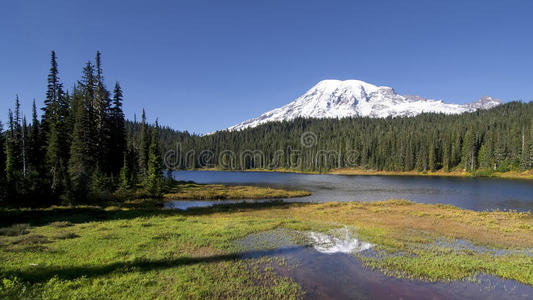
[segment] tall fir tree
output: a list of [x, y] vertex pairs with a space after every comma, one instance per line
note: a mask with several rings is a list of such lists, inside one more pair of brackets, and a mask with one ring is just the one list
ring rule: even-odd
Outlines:
[[498, 171], [507, 171], [507, 161], [508, 153], [506, 145], [506, 141], [504, 136], [498, 135], [496, 141], [495, 140], [494, 153], [494, 163], [493, 170]]
[[5, 160], [6, 192], [7, 198], [13, 202], [17, 201], [17, 185], [20, 181], [19, 170], [20, 170], [19, 163], [19, 152], [17, 146], [15, 135], [15, 128], [13, 114], [10, 109], [8, 115], [9, 128], [7, 134], [6, 132], [5, 149], [6, 158]]
[[484, 169], [490, 169], [491, 165], [490, 153], [489, 153], [487, 144], [485, 143], [483, 143], [480, 148], [478, 155], [478, 158], [479, 168]]
[[94, 121], [95, 92], [97, 81], [96, 82], [94, 67], [90, 60], [88, 61], [82, 71], [82, 78], [78, 83], [79, 89], [84, 99], [87, 104], [89, 111], [88, 111], [90, 119]]
[[70, 149], [69, 172], [72, 184], [72, 191], [70, 198], [72, 202], [76, 201], [81, 202], [85, 201], [89, 191], [90, 181], [94, 165], [93, 140], [91, 134], [91, 123], [89, 117], [88, 107], [90, 104], [85, 102], [83, 98], [76, 97], [76, 106], [78, 109], [75, 116], [73, 139]]
[[42, 129], [47, 136], [51, 125], [55, 117], [59, 100], [63, 95], [63, 88], [61, 82], [60, 84], [58, 73], [59, 75], [57, 60], [56, 55], [54, 50], [51, 53], [50, 69], [49, 74], [47, 80], [47, 88], [46, 97], [44, 101], [43, 115], [41, 124]]
[[96, 135], [96, 144], [98, 152], [97, 161], [98, 167], [105, 173], [111, 173], [111, 166], [115, 164], [110, 159], [110, 149], [112, 146], [111, 126], [110, 113], [111, 107], [110, 92], [105, 88], [101, 58], [101, 53], [97, 50], [96, 59], [96, 72], [94, 96], [94, 106], [93, 106]]
[[112, 143], [110, 144], [109, 159], [111, 166], [111, 174], [117, 175], [122, 166], [121, 162], [126, 152], [126, 140], [125, 123], [124, 114], [122, 110], [123, 92], [117, 80], [113, 92], [113, 99], [110, 116], [111, 132], [110, 130]]
[[28, 165], [31, 172], [37, 172], [41, 176], [41, 167], [44, 157], [42, 154], [42, 146], [40, 124], [37, 114], [37, 110], [36, 105], [34, 99], [32, 106], [32, 115], [31, 126], [28, 141]]
[[90, 142], [90, 148], [91, 148], [88, 160], [96, 163], [98, 158], [97, 139], [97, 134], [94, 109], [95, 98], [96, 80], [92, 63], [88, 61], [82, 71], [82, 77], [73, 92], [73, 102], [72, 109], [76, 109], [76, 114], [79, 110], [78, 106], [83, 105], [86, 111], [88, 120], [87, 125], [87, 138]]
[[127, 144], [128, 142], [127, 150], [126, 152], [127, 158], [130, 174], [129, 174], [131, 183], [134, 187], [137, 183], [139, 183], [138, 177], [139, 173], [139, 157], [137, 148], [135, 146], [135, 142], [133, 137], [130, 132], [129, 134], [128, 132]]
[[150, 138], [148, 126], [146, 122], [146, 116], [144, 108], [142, 114], [140, 134], [139, 149], [139, 171], [140, 175], [143, 179], [146, 178], [148, 171], [149, 149], [150, 145]]
[[21, 136], [21, 151], [22, 171], [22, 175], [25, 179], [27, 177], [28, 165], [28, 136], [29, 130], [27, 124], [26, 117], [24, 116], [22, 121]]
[[149, 149], [148, 174], [146, 179], [145, 186], [147, 192], [154, 196], [160, 196], [163, 190], [163, 186], [162, 159], [160, 151], [159, 140], [159, 126], [157, 120], [155, 126], [152, 130], [151, 142]]
[[20, 105], [20, 101], [17, 94], [15, 101], [15, 107], [14, 114], [10, 109], [8, 115], [9, 125], [9, 129], [6, 135], [6, 165], [5, 169], [6, 175], [6, 181], [8, 197], [14, 202], [18, 200], [18, 195], [25, 193], [24, 176], [25, 176], [24, 151], [24, 128], [22, 124]]
[[428, 163], [429, 170], [433, 172], [436, 171], [436, 154], [435, 147], [433, 142], [430, 142], [429, 144]]
[[3, 129], [3, 124], [0, 120], [0, 205], [6, 205], [7, 199], [8, 199], [7, 195], [6, 172], [6, 152], [5, 145], [6, 147], [5, 135]]
[[12, 139], [14, 154], [14, 167], [17, 172], [23, 173], [24, 166], [23, 147], [24, 142], [23, 139], [22, 116], [21, 118], [20, 100], [17, 94], [15, 101], [15, 109], [14, 114], [12, 118], [10, 118], [10, 130]]
[[464, 169], [468, 171], [474, 171], [475, 165], [475, 136], [473, 132], [473, 130], [469, 129], [466, 133], [464, 139], [463, 147], [462, 152], [462, 161], [464, 165]]
[[70, 133], [68, 130], [68, 121], [70, 109], [70, 100], [68, 96], [64, 94], [62, 85], [59, 81], [58, 73], [59, 74], [56, 56], [54, 51], [52, 51], [51, 64], [50, 72], [48, 76], [48, 85], [43, 116], [41, 123], [42, 129], [46, 135], [45, 141], [47, 173], [50, 179], [50, 185], [52, 192], [56, 195], [62, 194], [68, 187], [68, 179], [67, 168], [70, 144]]

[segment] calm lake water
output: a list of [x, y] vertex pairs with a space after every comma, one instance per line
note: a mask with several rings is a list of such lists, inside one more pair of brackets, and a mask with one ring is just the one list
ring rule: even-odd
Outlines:
[[533, 180], [522, 180], [483, 178], [432, 177], [412, 176], [365, 176], [331, 175], [316, 175], [285, 173], [251, 172], [197, 171], [176, 171], [172, 174], [176, 180], [189, 180], [199, 183], [216, 183], [236, 185], [240, 184], [264, 186], [292, 189], [302, 189], [312, 192], [312, 196], [300, 198], [286, 199], [284, 201], [317, 202], [344, 201], [376, 201], [388, 199], [406, 199], [417, 202], [426, 203], [442, 203], [473, 210], [514, 209], [521, 211], [533, 211]]
[[[400, 279], [387, 276], [380, 271], [367, 269], [363, 263], [352, 255], [338, 251], [329, 251], [308, 245], [302, 245], [294, 242], [289, 231], [280, 229], [251, 235], [238, 242], [246, 251], [242, 252], [243, 258], [265, 257], [273, 257], [284, 259], [281, 266], [275, 262], [270, 266], [279, 274], [292, 278], [306, 291], [305, 299], [429, 299], [434, 300], [457, 299], [477, 299], [492, 300], [515, 299], [533, 299], [533, 287], [510, 280], [505, 280], [494, 276], [484, 275], [477, 275], [476, 282], [466, 281], [436, 282], [429, 282], [418, 280]], [[362, 255], [368, 250], [357, 251]], [[271, 250], [259, 250], [264, 246]]]

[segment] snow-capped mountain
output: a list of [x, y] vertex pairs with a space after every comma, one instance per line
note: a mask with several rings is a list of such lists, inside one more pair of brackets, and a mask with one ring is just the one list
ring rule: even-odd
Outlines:
[[267, 112], [257, 117], [228, 128], [231, 131], [254, 127], [267, 122], [290, 120], [298, 117], [321, 118], [339, 118], [361, 116], [380, 118], [391, 116], [414, 116], [426, 112], [433, 112], [451, 114], [457, 114], [474, 111], [480, 109], [488, 109], [501, 104], [501, 100], [485, 96], [475, 102], [467, 104], [447, 104], [439, 100], [426, 99], [420, 96], [404, 95], [397, 94], [392, 88], [384, 86], [377, 86], [358, 80], [322, 80], [304, 94], [289, 104]]

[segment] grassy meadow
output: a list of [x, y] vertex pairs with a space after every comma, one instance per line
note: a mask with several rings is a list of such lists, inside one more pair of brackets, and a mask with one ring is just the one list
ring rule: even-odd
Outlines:
[[[529, 251], [533, 246], [533, 214], [517, 212], [477, 212], [446, 205], [418, 204], [404, 200], [392, 200], [370, 203], [334, 203], [314, 204], [277, 202], [220, 206], [183, 211], [160, 209], [160, 200], [137, 200], [111, 206], [56, 207], [27, 210], [3, 209], [0, 214], [0, 298], [44, 298], [49, 299], [72, 298], [94, 299], [121, 298], [176, 298], [180, 299], [201, 298], [302, 298], [306, 293], [291, 279], [275, 273], [270, 265], [284, 262], [259, 258], [242, 259], [243, 251], [234, 242], [250, 234], [279, 228], [320, 231], [346, 226], [354, 228], [363, 240], [376, 244], [377, 256], [359, 256], [368, 267], [380, 270], [392, 276], [424, 279], [429, 281], [444, 280], [474, 279], [478, 273], [491, 274], [533, 285], [533, 257]], [[456, 247], [454, 243], [459, 240], [468, 242], [472, 249]]]

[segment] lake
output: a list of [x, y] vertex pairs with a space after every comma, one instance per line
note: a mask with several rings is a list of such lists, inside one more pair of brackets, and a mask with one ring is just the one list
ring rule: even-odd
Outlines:
[[376, 201], [388, 199], [405, 199], [422, 203], [437, 203], [450, 204], [458, 207], [475, 210], [512, 209], [520, 211], [533, 211], [533, 181], [516, 179], [443, 177], [417, 176], [378, 176], [356, 175], [319, 175], [288, 173], [260, 172], [193, 171], [176, 171], [172, 173], [176, 180], [189, 180], [199, 183], [214, 183], [234, 185], [254, 185], [290, 189], [303, 189], [311, 192], [312, 196], [300, 198], [284, 199], [285, 201], [302, 202], [363, 201]]

